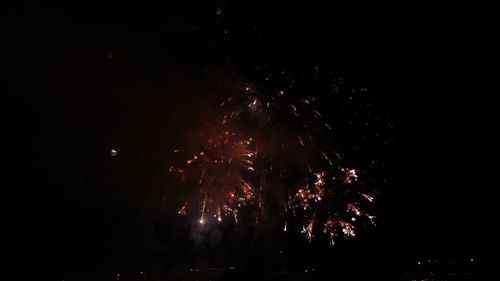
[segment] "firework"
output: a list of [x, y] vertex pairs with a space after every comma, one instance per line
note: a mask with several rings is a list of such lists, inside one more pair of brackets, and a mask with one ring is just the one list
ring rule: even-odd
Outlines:
[[[187, 215], [188, 204], [194, 205], [201, 225], [209, 219], [219, 223], [227, 219], [239, 222], [241, 213], [248, 209], [255, 223], [259, 224], [259, 218], [265, 214], [264, 208], [271, 201], [283, 202], [284, 232], [290, 230], [289, 220], [299, 220], [303, 226], [301, 231], [309, 241], [319, 234], [326, 235], [332, 246], [338, 237], [352, 237], [356, 235], [356, 226], [368, 222], [373, 223], [374, 217], [365, 212], [365, 206], [373, 201], [373, 197], [366, 191], [356, 169], [343, 166], [341, 157], [331, 146], [333, 127], [322, 117], [316, 97], [299, 98], [297, 103], [282, 90], [267, 93], [259, 92], [247, 85], [242, 88], [238, 93], [219, 102], [215, 117], [198, 131], [199, 148], [193, 151], [175, 150], [184, 160], [183, 164], [178, 167], [172, 166], [170, 172], [179, 174], [182, 181], [188, 182], [194, 193], [180, 208], [179, 215]], [[276, 194], [281, 194], [283, 198], [276, 198]]]

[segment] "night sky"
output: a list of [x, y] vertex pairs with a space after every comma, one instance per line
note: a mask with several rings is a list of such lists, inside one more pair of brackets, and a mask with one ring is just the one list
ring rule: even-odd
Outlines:
[[[40, 2], [22, 1], [0, 11], [2, 38], [2, 96], [4, 173], [2, 188], [2, 255], [9, 268], [6, 280], [28, 280], [27, 275], [44, 280], [111, 280], [117, 272], [148, 272], [172, 277], [182, 264], [234, 264], [247, 269], [246, 277], [256, 274], [251, 268], [260, 268], [263, 275], [274, 266], [302, 266], [310, 264], [335, 268], [339, 280], [356, 271], [351, 280], [373, 277], [396, 280], [407, 264], [422, 256], [477, 258], [484, 276], [491, 274], [486, 262], [498, 253], [496, 223], [498, 219], [495, 193], [497, 113], [498, 99], [495, 95], [493, 64], [497, 57], [493, 26], [494, 1], [473, 6], [426, 3], [337, 1], [333, 4], [283, 1], [225, 1], [220, 0], [169, 4], [108, 2], [97, 5], [85, 4], [45, 5]], [[311, 92], [323, 90], [342, 80], [340, 92], [326, 99], [328, 116], [336, 119], [337, 145], [353, 165], [364, 168], [376, 192], [377, 227], [366, 229], [357, 237], [330, 247], [317, 241], [309, 242], [301, 237], [285, 237], [270, 230], [244, 230], [216, 229], [201, 243], [189, 217], [179, 217], [177, 213], [184, 193], [167, 169], [176, 160], [172, 149], [193, 143], [193, 130], [210, 116], [211, 105], [220, 91], [242, 88], [246, 83], [272, 90], [287, 82], [270, 73], [289, 72]]]

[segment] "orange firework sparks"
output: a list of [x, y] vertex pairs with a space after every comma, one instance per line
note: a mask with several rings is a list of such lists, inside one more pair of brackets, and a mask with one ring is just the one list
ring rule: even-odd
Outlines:
[[[271, 197], [281, 193], [288, 199], [283, 215], [285, 219], [283, 231], [289, 231], [288, 221], [297, 216], [303, 221], [302, 232], [310, 242], [317, 234], [326, 234], [332, 246], [338, 237], [355, 237], [355, 225], [367, 221], [373, 223], [375, 217], [370, 215], [363, 208], [364, 204], [373, 202], [373, 197], [367, 193], [358, 177], [357, 170], [341, 166], [341, 157], [336, 151], [316, 140], [315, 135], [328, 134], [332, 129], [316, 106], [316, 99], [310, 97], [295, 104], [288, 101], [282, 90], [278, 94], [267, 97], [246, 85], [240, 95], [232, 96], [218, 103], [215, 121], [208, 124], [199, 133], [201, 144], [197, 152], [188, 153], [181, 150], [175, 150], [186, 157], [181, 167], [170, 166], [170, 172], [181, 174], [184, 182], [187, 177], [195, 177], [201, 195], [200, 199], [198, 222], [204, 225], [209, 219], [219, 223], [230, 217], [237, 224], [245, 212], [243, 208], [256, 209], [254, 221], [257, 225], [264, 212], [265, 200], [276, 200]], [[190, 211], [186, 202], [180, 209], [179, 214], [185, 215]]]

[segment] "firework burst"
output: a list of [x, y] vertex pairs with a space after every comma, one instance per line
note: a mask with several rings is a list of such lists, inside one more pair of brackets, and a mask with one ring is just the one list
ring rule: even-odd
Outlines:
[[[228, 219], [238, 223], [242, 209], [251, 209], [254, 222], [258, 224], [261, 216], [265, 214], [264, 209], [270, 201], [283, 202], [284, 232], [289, 229], [288, 220], [299, 220], [303, 226], [301, 231], [309, 241], [317, 235], [326, 235], [332, 246], [338, 237], [351, 237], [356, 235], [356, 226], [368, 222], [373, 223], [374, 217], [365, 212], [365, 206], [373, 201], [373, 197], [366, 190], [355, 169], [342, 166], [341, 156], [331, 147], [332, 139], [332, 127], [324, 118], [314, 97], [296, 99], [287, 96], [283, 89], [267, 93], [255, 91], [251, 86], [244, 86], [238, 93], [221, 101], [212, 122], [206, 124], [198, 133], [200, 148], [194, 151], [175, 150], [184, 160], [183, 165], [170, 167], [170, 172], [179, 174], [182, 181], [188, 182], [198, 196], [192, 196], [180, 207], [179, 214], [187, 215], [188, 205], [195, 203], [200, 225], [211, 219], [218, 222]], [[276, 194], [280, 194], [283, 198], [276, 198]]]

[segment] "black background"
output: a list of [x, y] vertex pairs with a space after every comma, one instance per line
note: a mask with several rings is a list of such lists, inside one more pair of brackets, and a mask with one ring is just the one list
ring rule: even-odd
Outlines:
[[[334, 251], [303, 250], [327, 261], [335, 260], [345, 268], [366, 268], [388, 278], [400, 270], [402, 261], [424, 255], [477, 257], [485, 265], [496, 251], [498, 243], [493, 228], [498, 218], [495, 193], [496, 109], [498, 102], [493, 85], [496, 77], [491, 69], [497, 56], [493, 30], [494, 1], [467, 6], [450, 1], [446, 3], [385, 1], [366, 4], [359, 1], [338, 1], [334, 3], [277, 1], [241, 1], [237, 4], [216, 1], [172, 3], [123, 3], [115, 1], [93, 5], [84, 2], [59, 5], [47, 5], [40, 2], [22, 1], [1, 10], [3, 85], [3, 158], [7, 174], [2, 185], [3, 258], [11, 262], [9, 278], [21, 280], [23, 275], [44, 276], [92, 276], [99, 280], [123, 268], [167, 267], [192, 255], [179, 252], [189, 247], [175, 240], [182, 237], [171, 214], [177, 207], [166, 206], [159, 198], [173, 196], [172, 191], [165, 191], [168, 148], [176, 143], [176, 133], [197, 118], [186, 112], [189, 102], [204, 94], [202, 88], [211, 86], [209, 69], [223, 69], [228, 66], [243, 69], [253, 63], [267, 62], [296, 68], [309, 67], [319, 62], [357, 83], [367, 85], [394, 124], [396, 143], [386, 161], [389, 167], [387, 184], [380, 187], [380, 224], [370, 238], [343, 247], [344, 259], [336, 257]], [[258, 35], [232, 35], [231, 41], [223, 38], [224, 23], [234, 29], [258, 25]], [[217, 26], [216, 8], [223, 7], [225, 22]], [[121, 151], [118, 160], [107, 155], [114, 145]], [[264, 38], [262, 43], [248, 44], [247, 38]]]

